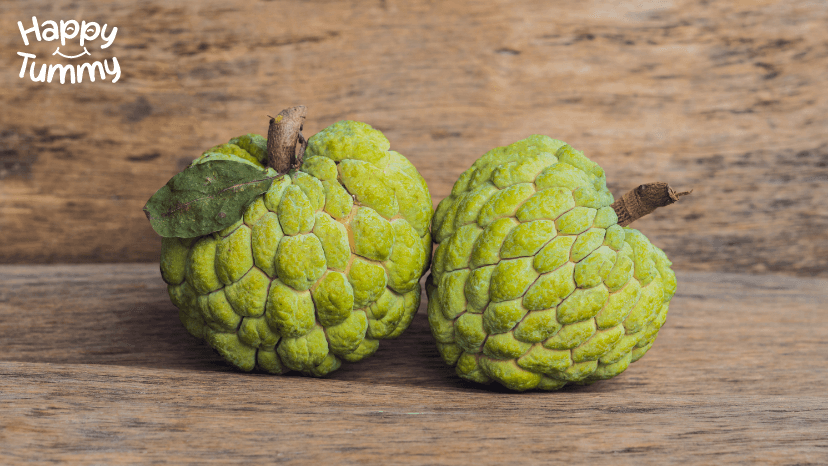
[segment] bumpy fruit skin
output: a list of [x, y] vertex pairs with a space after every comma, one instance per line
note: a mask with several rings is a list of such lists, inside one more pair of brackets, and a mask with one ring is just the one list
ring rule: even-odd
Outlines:
[[602, 168], [562, 141], [536, 135], [487, 153], [459, 178], [450, 195], [438, 205], [432, 227], [434, 240], [438, 245], [427, 284], [429, 321], [441, 355], [463, 378], [482, 383], [498, 382], [513, 390], [556, 390], [568, 383], [587, 383], [616, 376], [648, 351], [666, 318], [669, 303], [677, 285], [666, 255], [637, 230], [619, 227]]
[[[389, 141], [378, 131], [361, 122], [340, 121], [310, 138], [302, 168], [274, 181], [269, 191], [248, 204], [243, 219], [221, 231], [194, 239], [164, 238], [162, 247], [161, 272], [184, 326], [195, 337], [202, 338], [236, 368], [247, 371], [255, 369], [278, 374], [293, 370], [319, 377], [339, 368], [342, 360], [356, 362], [376, 352], [380, 339], [396, 338], [408, 327], [420, 304], [420, 279], [430, 265], [432, 245], [429, 227], [434, 210], [426, 183], [407, 158], [389, 149]], [[195, 163], [212, 158], [239, 157], [261, 166], [266, 160], [266, 141], [259, 135], [246, 135], [207, 151]]]

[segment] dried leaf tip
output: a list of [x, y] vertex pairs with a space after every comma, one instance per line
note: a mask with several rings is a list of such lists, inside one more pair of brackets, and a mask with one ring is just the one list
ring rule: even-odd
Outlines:
[[270, 122], [267, 141], [268, 165], [280, 174], [284, 174], [293, 168], [297, 168], [301, 166], [305, 148], [307, 147], [307, 142], [301, 133], [308, 109], [303, 106], [297, 106], [282, 110], [275, 118], [270, 116]]
[[638, 219], [649, 214], [658, 208], [672, 204], [676, 202], [682, 197], [691, 194], [692, 190], [684, 192], [677, 192], [673, 189], [665, 182], [655, 182], [642, 185], [626, 193], [619, 199], [614, 202], [611, 206], [615, 211], [618, 218], [618, 224], [621, 226], [626, 226]]

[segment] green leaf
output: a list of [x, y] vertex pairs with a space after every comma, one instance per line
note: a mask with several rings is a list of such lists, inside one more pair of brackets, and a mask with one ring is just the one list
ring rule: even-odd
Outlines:
[[194, 164], [177, 174], [163, 187], [152, 196], [143, 209], [154, 230], [163, 237], [191, 238], [221, 230], [242, 218], [246, 206], [259, 195], [267, 191], [275, 178], [280, 177], [273, 170], [265, 171], [250, 163], [217, 158], [212, 160]]

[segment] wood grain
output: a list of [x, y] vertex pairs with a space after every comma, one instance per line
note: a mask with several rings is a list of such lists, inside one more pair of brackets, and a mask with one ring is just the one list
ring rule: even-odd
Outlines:
[[654, 348], [615, 379], [551, 393], [507, 393], [504, 389], [464, 383], [438, 358], [422, 307], [409, 330], [396, 340], [383, 342], [377, 354], [361, 363], [348, 365], [324, 379], [237, 373], [184, 331], [168, 298], [156, 267], [149, 264], [114, 265], [0, 266], [0, 454], [0, 463], [214, 463], [459, 464], [544, 464], [570, 462], [605, 464], [823, 464], [828, 458], [828, 309], [828, 280], [724, 273], [678, 272], [679, 288]]
[[[0, 53], [9, 60], [0, 80], [0, 263], [26, 263], [151, 261], [158, 257], [160, 242], [140, 210], [148, 197], [202, 150], [239, 134], [267, 131], [267, 114], [300, 102], [310, 108], [304, 134], [310, 135], [341, 118], [365, 121], [387, 133], [393, 148], [410, 157], [429, 183], [435, 203], [446, 196], [458, 175], [487, 150], [538, 132], [566, 140], [603, 166], [615, 197], [646, 181], [667, 181], [679, 190], [694, 189], [693, 195], [634, 224], [661, 246], [679, 269], [700, 271], [773, 272], [828, 278], [828, 95], [824, 91], [824, 73], [828, 65], [828, 4], [823, 2], [741, 1], [643, 1], [612, 5], [597, 1], [515, 2], [384, 0], [378, 2], [177, 0], [129, 1], [7, 0], [0, 7], [0, 22], [9, 26], [0, 39]], [[13, 25], [34, 15], [41, 20], [75, 17], [118, 26], [118, 37], [108, 50], [90, 49], [95, 60], [117, 56], [124, 72], [120, 81], [60, 85], [20, 79], [18, 50], [36, 54], [41, 63], [54, 63], [52, 43], [24, 46]]]

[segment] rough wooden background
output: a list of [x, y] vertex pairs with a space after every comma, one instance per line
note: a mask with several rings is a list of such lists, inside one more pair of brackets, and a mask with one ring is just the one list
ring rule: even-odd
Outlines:
[[[680, 189], [694, 189], [694, 195], [635, 224], [668, 253], [678, 269], [828, 276], [828, 94], [825, 89], [828, 60], [828, 2], [750, 1], [501, 1], [362, 1], [6, 0], [0, 3], [0, 57], [0, 263], [155, 261], [161, 244], [141, 212], [144, 202], [175, 173], [206, 148], [240, 134], [266, 131], [266, 115], [298, 102], [309, 106], [308, 135], [340, 119], [360, 119], [384, 131], [396, 149], [409, 157], [428, 181], [435, 203], [447, 195], [455, 178], [486, 150], [539, 132], [570, 142], [604, 167], [615, 196], [643, 182], [666, 179]], [[76, 84], [36, 83], [18, 77], [22, 51], [37, 54], [37, 63], [55, 63], [55, 41], [24, 46], [15, 22], [30, 25], [33, 14], [41, 21], [75, 18], [119, 27], [114, 44], [104, 51], [92, 45], [89, 60], [117, 57], [123, 71], [120, 81]], [[70, 41], [61, 51], [77, 54], [80, 44]]]
[[678, 465], [703, 464], [824, 465], [828, 460], [828, 324], [824, 304], [828, 299], [828, 280], [777, 275], [678, 272], [679, 288], [654, 347], [618, 377], [586, 387], [570, 387], [558, 392], [507, 393], [504, 389], [462, 382], [440, 359], [429, 331], [423, 306], [408, 331], [396, 340], [382, 342], [377, 354], [357, 364], [347, 364], [325, 379], [238, 373], [184, 331], [152, 264], [82, 265], [0, 265], [0, 464], [272, 464], [537, 464]]

